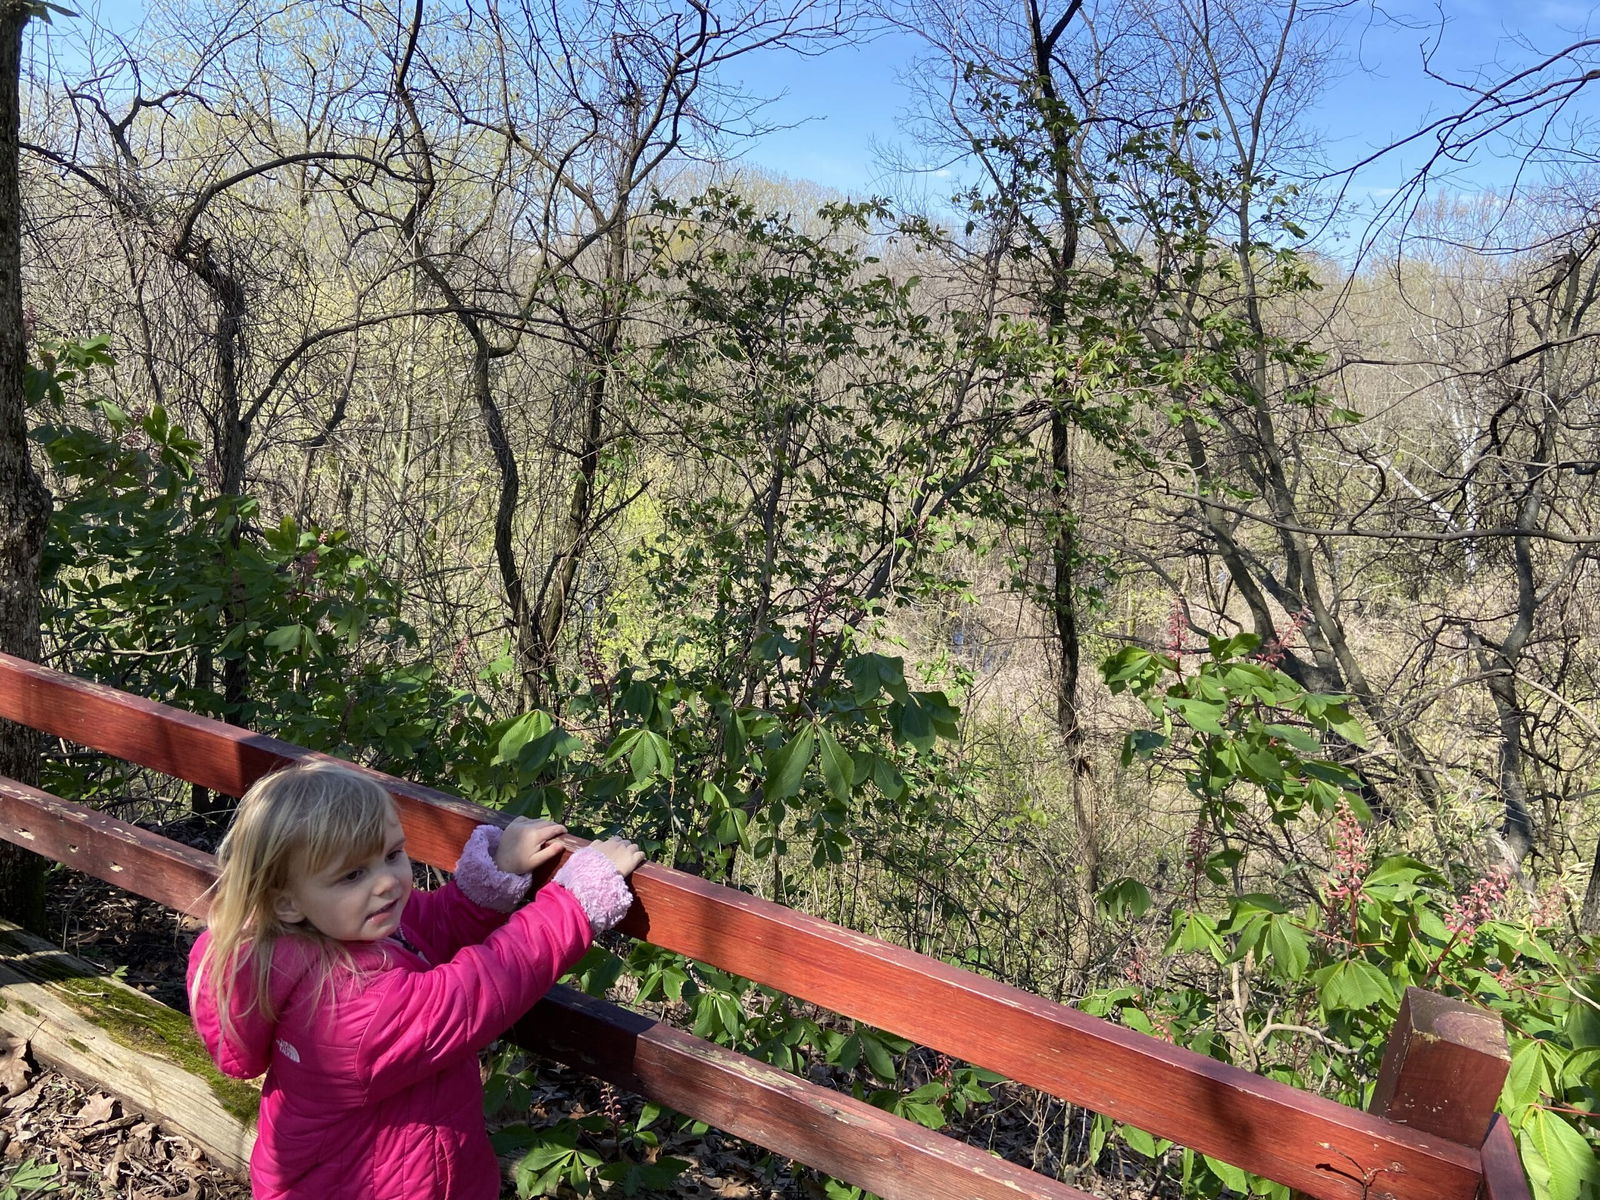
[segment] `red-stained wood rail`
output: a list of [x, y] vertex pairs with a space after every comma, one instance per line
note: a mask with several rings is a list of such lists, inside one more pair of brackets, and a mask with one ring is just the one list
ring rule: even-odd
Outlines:
[[[952, 1055], [1326, 1200], [1472, 1200], [1486, 1187], [1499, 1200], [1525, 1200], [1520, 1170], [1488, 1187], [1484, 1141], [1491, 1109], [1477, 1112], [1478, 1134], [1459, 1138], [1349, 1108], [889, 944], [664, 867], [647, 864], [633, 876], [638, 902], [621, 930]], [[524, 1030], [551, 1029], [558, 1056], [737, 1134], [886, 1196], [1081, 1195], [1029, 1172], [1021, 1186], [990, 1158], [892, 1117], [611, 1006], [563, 993], [536, 1010]], [[326, 756], [0, 654], [0, 716], [234, 797], [261, 775], [287, 762]], [[214, 866], [206, 856], [63, 800], [8, 782], [0, 786], [0, 836], [188, 912], [199, 914]], [[396, 796], [414, 858], [448, 870], [473, 825], [505, 816], [394, 777], [370, 771]]]

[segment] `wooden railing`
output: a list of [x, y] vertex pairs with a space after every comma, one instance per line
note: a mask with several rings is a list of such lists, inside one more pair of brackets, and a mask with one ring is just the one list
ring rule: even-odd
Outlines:
[[[1003, 1075], [1325, 1200], [1527, 1200], [1527, 1187], [1508, 1128], [1492, 1114], [1506, 1065], [1504, 1033], [1490, 1014], [1423, 992], [1409, 992], [1380, 1077], [1372, 1113], [1352, 1109], [895, 946], [667, 868], [647, 864], [632, 877], [638, 900], [622, 931]], [[559, 987], [511, 1032], [517, 1042], [887, 1198], [1084, 1198], [1083, 1192], [636, 1013]], [[325, 756], [0, 654], [0, 717], [228, 795], [238, 796], [259, 776], [287, 762]], [[215, 866], [211, 856], [39, 790], [0, 777], [0, 837], [183, 912], [202, 917]], [[505, 817], [454, 797], [370, 770], [397, 798], [413, 858], [447, 870], [474, 825]]]

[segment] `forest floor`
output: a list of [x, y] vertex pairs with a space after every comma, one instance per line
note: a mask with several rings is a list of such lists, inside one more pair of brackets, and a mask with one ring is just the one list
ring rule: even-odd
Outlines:
[[[185, 1138], [159, 1128], [159, 1119], [124, 1110], [121, 1103], [98, 1089], [52, 1068], [37, 1068], [30, 1073], [27, 1087], [0, 1106], [0, 1196], [13, 1186], [19, 1198], [52, 1194], [27, 1190], [30, 1182], [64, 1197], [107, 1200], [250, 1200], [250, 1187], [208, 1162], [202, 1152]], [[668, 1142], [665, 1151], [692, 1164], [665, 1192], [643, 1193], [707, 1200], [790, 1200], [823, 1196], [820, 1182], [798, 1178], [785, 1167], [763, 1166], [759, 1151], [712, 1133]], [[518, 1195], [508, 1176], [501, 1197], [512, 1200]], [[563, 1098], [570, 1102], [576, 1098], [563, 1088]], [[558, 1196], [575, 1196], [565, 1188]]]
[[[35, 1063], [0, 1105], [0, 1195], [26, 1197], [52, 1193], [26, 1190], [30, 1175], [56, 1195], [104, 1200], [249, 1200], [249, 1187], [207, 1162], [202, 1152], [184, 1138], [159, 1128], [159, 1118], [129, 1111], [90, 1081]], [[122, 980], [170, 1006], [185, 1011], [184, 967], [199, 925], [159, 905], [62, 867], [50, 875], [48, 937], [65, 950], [121, 975]], [[824, 1183], [816, 1174], [714, 1130], [698, 1133], [666, 1127], [659, 1152], [692, 1164], [663, 1191], [636, 1193], [706, 1200], [822, 1200]], [[529, 1108], [506, 1118], [536, 1127], [622, 1106], [625, 1121], [636, 1118], [641, 1101], [614, 1092], [592, 1078], [542, 1060], [536, 1066]], [[1013, 1107], [1007, 1156], [1026, 1163], [1023, 1142], [1031, 1144], [1035, 1136], [1023, 1114]], [[1116, 1193], [1146, 1197], [1151, 1191], [1130, 1180]], [[503, 1198], [514, 1200], [509, 1160]], [[591, 1148], [604, 1159], [607, 1149], [601, 1143]], [[160, 832], [186, 840], [181, 832], [164, 828]], [[987, 1139], [994, 1146], [996, 1128], [991, 1124]]]

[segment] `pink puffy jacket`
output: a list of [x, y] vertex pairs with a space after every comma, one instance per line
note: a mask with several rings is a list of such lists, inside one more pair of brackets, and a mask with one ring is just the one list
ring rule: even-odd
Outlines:
[[357, 969], [317, 988], [313, 951], [299, 938], [284, 938], [275, 943], [270, 990], [276, 1023], [264, 1019], [241, 986], [232, 1016], [233, 1036], [225, 1038], [210, 989], [194, 990], [195, 971], [209, 934], [203, 934], [190, 956], [189, 979], [195, 1026], [222, 1072], [245, 1079], [266, 1072], [251, 1168], [251, 1189], [260, 1200], [494, 1200], [500, 1189], [500, 1170], [486, 1134], [478, 1052], [522, 1015], [581, 957], [592, 941], [590, 916], [573, 892], [555, 882], [543, 887], [532, 902], [508, 915], [474, 903], [454, 881], [433, 892], [413, 892], [404, 914], [401, 932], [416, 952], [392, 941], [347, 944]]

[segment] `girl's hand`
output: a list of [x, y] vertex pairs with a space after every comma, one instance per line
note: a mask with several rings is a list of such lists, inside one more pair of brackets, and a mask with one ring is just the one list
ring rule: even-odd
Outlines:
[[558, 839], [567, 832], [566, 826], [552, 821], [519, 817], [513, 820], [502, 832], [494, 857], [496, 867], [505, 873], [525, 875], [558, 856], [562, 849]]
[[635, 843], [623, 837], [611, 837], [602, 842], [592, 842], [590, 846], [605, 856], [625, 878], [646, 861], [646, 857]]

